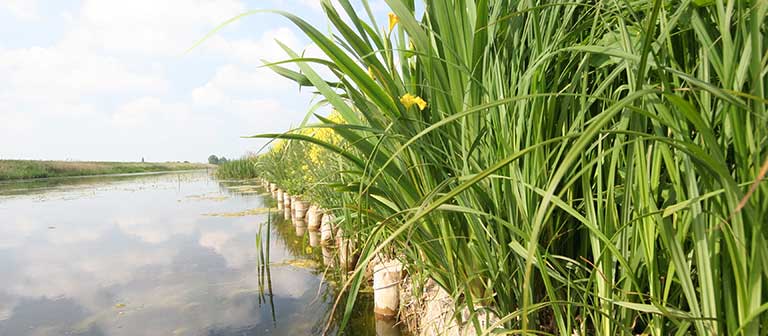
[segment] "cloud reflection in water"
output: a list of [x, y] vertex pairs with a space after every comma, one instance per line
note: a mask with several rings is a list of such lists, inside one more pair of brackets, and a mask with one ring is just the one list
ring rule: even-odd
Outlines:
[[187, 196], [218, 192], [218, 187], [203, 173], [188, 173], [141, 177], [91, 185], [90, 189], [79, 186], [70, 191], [60, 186], [49, 194], [22, 195], [0, 199], [0, 270], [4, 276], [0, 277], [0, 335], [221, 335], [264, 334], [282, 335], [305, 334], [322, 323], [327, 313], [330, 298], [315, 299], [320, 282], [319, 276], [310, 270], [279, 264], [294, 257], [278, 237], [273, 237], [270, 242], [271, 278], [274, 306], [278, 322], [273, 324], [271, 308], [260, 298], [255, 235], [265, 218], [258, 216], [228, 218], [200, 216], [205, 213], [234, 212], [263, 206], [259, 197], [230, 197], [223, 201], [188, 200]]

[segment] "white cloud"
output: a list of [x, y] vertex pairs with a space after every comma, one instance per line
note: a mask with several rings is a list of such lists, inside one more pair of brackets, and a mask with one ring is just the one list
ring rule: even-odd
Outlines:
[[143, 97], [122, 105], [112, 116], [113, 123], [120, 127], [125, 127], [140, 126], [161, 121], [165, 121], [171, 123], [182, 123], [189, 119], [190, 115], [190, 109], [186, 104], [180, 103], [171, 103], [165, 102], [155, 97]]
[[300, 1], [303, 5], [311, 8], [316, 10], [320, 10], [322, 9], [321, 4], [322, 1], [320, 0], [300, 0]]
[[[213, 79], [201, 87], [194, 89], [191, 96], [194, 107], [199, 113], [205, 113], [220, 116], [224, 114], [239, 121], [239, 126], [234, 136], [242, 136], [256, 131], [279, 130], [288, 127], [286, 123], [297, 122], [291, 117], [285, 117], [291, 111], [280, 102], [296, 98], [296, 94], [286, 90], [289, 81], [281, 77], [277, 78], [269, 73], [268, 69], [251, 73], [240, 71], [235, 68], [225, 67], [216, 73]], [[257, 98], [250, 98], [255, 93], [259, 93]], [[293, 93], [293, 97], [286, 96]], [[270, 98], [258, 98], [266, 96]]]
[[[370, 6], [372, 11], [376, 13], [387, 12], [391, 10], [388, 4], [383, 0], [375, 0], [370, 2]], [[417, 7], [418, 9], [418, 4]]]
[[69, 50], [56, 47], [45, 48], [35, 47], [0, 51], [0, 78], [4, 79], [0, 87], [7, 87], [12, 96], [22, 100], [39, 101], [43, 98], [49, 101], [53, 99], [79, 101], [82, 95], [120, 93], [135, 91], [142, 92], [164, 92], [169, 85], [166, 79], [156, 73], [137, 73], [115, 57], [106, 56], [75, 50]]
[[[330, 59], [322, 49], [316, 44], [312, 43], [305, 48], [304, 53], [305, 57], [311, 58], [315, 58], [327, 60], [331, 60]], [[354, 55], [351, 54], [345, 50], [344, 50], [350, 57], [354, 59]], [[323, 69], [328, 69], [324, 67], [323, 67]], [[316, 66], [315, 68], [320, 68]]]
[[233, 96], [209, 83], [205, 86], [194, 90], [193, 95], [193, 100], [198, 108], [209, 113], [215, 113], [219, 115], [226, 114], [231, 116], [235, 116], [242, 121], [255, 123], [255, 122], [279, 119], [280, 115], [287, 111], [278, 100], [269, 98], [261, 99], [244, 99]]
[[[93, 138], [108, 135], [108, 116], [111, 106], [136, 96], [165, 95], [171, 86], [163, 71], [132, 65], [117, 57], [95, 53], [89, 51], [51, 46], [0, 50], [0, 107], [0, 142], [26, 144], [4, 148], [1, 154], [4, 158], [64, 159], [72, 156], [87, 159], [94, 158], [93, 149], [106, 145], [96, 146]], [[99, 144], [107, 143], [110, 139], [101, 139]]]
[[[260, 146], [262, 140], [242, 140], [240, 136], [266, 132], [281, 131], [301, 120], [311, 96], [310, 90], [300, 90], [295, 83], [262, 66], [261, 59], [274, 61], [288, 58], [275, 41], [279, 40], [298, 52], [304, 49], [306, 40], [282, 22], [262, 32], [241, 29], [255, 22], [237, 23], [225, 29], [188, 54], [183, 52], [218, 24], [247, 10], [242, 0], [134, 0], [84, 0], [75, 6], [55, 10], [59, 20], [65, 23], [55, 34], [46, 26], [29, 23], [24, 29], [36, 29], [50, 36], [61, 36], [59, 40], [42, 42], [24, 41], [24, 48], [0, 46], [0, 121], [0, 141], [25, 144], [2, 149], [2, 158], [126, 160], [141, 155], [156, 160], [199, 160], [212, 152], [236, 156]], [[28, 1], [0, 0], [0, 12], [19, 4], [33, 8]], [[274, 3], [274, 7], [301, 7], [296, 1]], [[308, 55], [317, 55], [315, 48], [308, 51]]]
[[208, 107], [217, 105], [229, 99], [213, 82], [207, 82], [204, 86], [196, 88], [192, 92], [192, 98], [194, 103], [200, 106], [204, 106]]
[[180, 55], [211, 30], [231, 17], [243, 13], [246, 9], [242, 1], [232, 0], [213, 0], [203, 1], [169, 0], [160, 1], [152, 0], [86, 0], [81, 8], [77, 27], [65, 38], [64, 43], [81, 47], [94, 47], [112, 51], [130, 52], [146, 55]]
[[[262, 120], [264, 119], [264, 114], [278, 113], [285, 111], [279, 100], [272, 99], [251, 99], [249, 100], [233, 100], [233, 106], [237, 108], [234, 111], [241, 117], [246, 119], [255, 117]], [[252, 116], [252, 114], [262, 114], [259, 116]]]
[[6, 10], [15, 17], [24, 20], [35, 20], [39, 19], [38, 8], [38, 4], [37, 0], [2, 0], [0, 3], [0, 10], [4, 9]]
[[278, 75], [268, 68], [259, 68], [250, 71], [242, 67], [230, 64], [222, 66], [218, 69], [212, 79], [205, 84], [193, 90], [192, 95], [194, 103], [205, 106], [209, 106], [226, 102], [229, 96], [252, 96], [258, 93], [261, 96], [273, 96], [286, 89], [291, 89], [291, 81]]
[[[315, 10], [320, 11], [322, 10], [322, 0], [299, 0], [302, 4]], [[331, 0], [331, 3], [334, 8], [341, 9], [343, 9], [339, 3], [338, 0]]]
[[226, 39], [220, 35], [214, 35], [200, 46], [202, 50], [223, 56], [240, 63], [262, 65], [262, 59], [270, 61], [277, 61], [287, 59], [288, 57], [284, 50], [274, 41], [278, 41], [295, 50], [301, 47], [299, 39], [291, 29], [283, 27], [264, 32], [258, 40], [242, 39]]

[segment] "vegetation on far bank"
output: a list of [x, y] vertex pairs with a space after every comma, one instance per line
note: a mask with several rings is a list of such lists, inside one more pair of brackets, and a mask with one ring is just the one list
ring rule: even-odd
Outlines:
[[215, 174], [217, 178], [224, 179], [246, 179], [258, 177], [258, 172], [255, 159], [251, 158], [243, 158], [241, 159], [233, 160], [219, 161]]
[[149, 163], [141, 162], [93, 162], [71, 161], [48, 161], [26, 160], [0, 160], [0, 181], [7, 180], [60, 177], [137, 173], [203, 169], [211, 167], [210, 165], [198, 163], [178, 162]]

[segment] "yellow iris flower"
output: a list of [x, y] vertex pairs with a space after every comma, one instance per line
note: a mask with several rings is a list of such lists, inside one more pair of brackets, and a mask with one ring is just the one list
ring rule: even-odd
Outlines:
[[413, 95], [409, 93], [407, 93], [400, 98], [400, 102], [407, 108], [409, 108], [414, 105], [417, 105], [420, 111], [423, 111], [427, 106], [427, 102], [420, 97], [418, 96]]
[[399, 21], [399, 17], [393, 13], [390, 12], [388, 15], [389, 17], [389, 29], [390, 33], [394, 28], [395, 26]]

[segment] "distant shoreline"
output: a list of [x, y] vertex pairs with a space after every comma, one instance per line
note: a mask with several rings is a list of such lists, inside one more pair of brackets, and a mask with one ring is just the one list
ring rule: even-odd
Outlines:
[[99, 162], [77, 161], [48, 161], [26, 160], [0, 160], [0, 181], [12, 181], [64, 177], [76, 177], [144, 173], [207, 169], [216, 167], [210, 164], [196, 163], [162, 162]]

